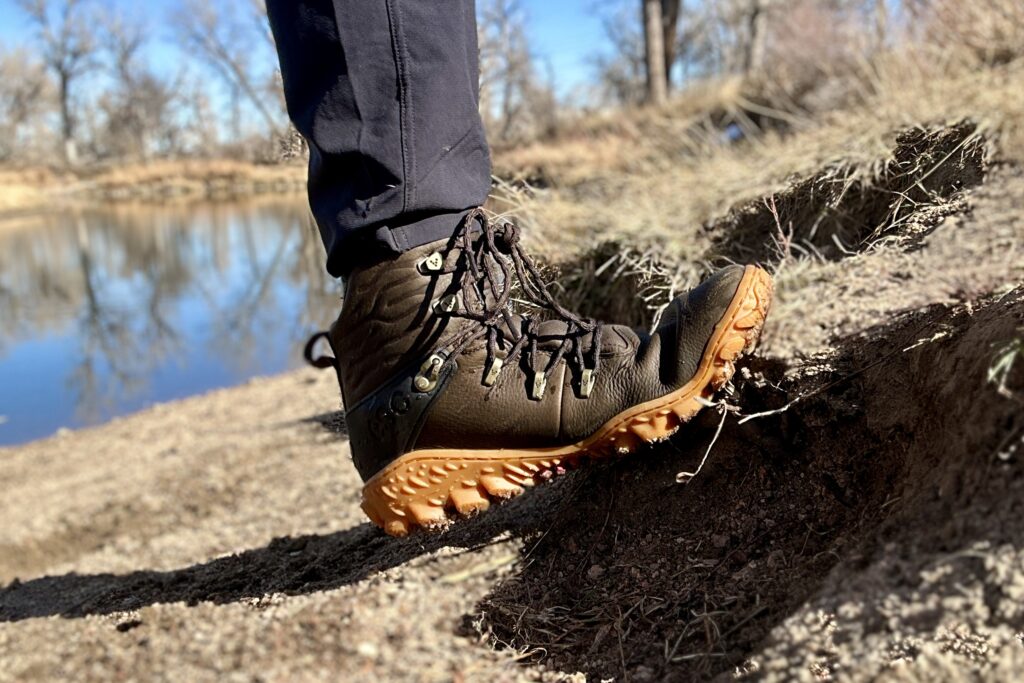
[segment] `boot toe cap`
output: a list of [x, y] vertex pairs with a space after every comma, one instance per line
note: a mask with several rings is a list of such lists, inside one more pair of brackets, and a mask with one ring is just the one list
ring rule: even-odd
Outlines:
[[706, 348], [714, 335], [716, 328], [726, 316], [734, 302], [747, 269], [743, 266], [733, 265], [717, 271], [692, 290], [676, 298], [671, 305], [671, 318], [662, 325], [662, 335], [671, 338], [666, 327], [674, 328], [675, 344], [673, 350], [675, 354], [674, 363], [665, 363], [665, 368], [675, 370], [674, 384], [682, 384], [692, 378], [697, 371]]

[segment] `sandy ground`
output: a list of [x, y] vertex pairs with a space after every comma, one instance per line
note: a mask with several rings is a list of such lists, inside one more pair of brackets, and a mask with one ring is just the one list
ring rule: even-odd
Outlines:
[[[359, 480], [348, 461], [344, 422], [331, 373], [303, 371], [157, 407], [106, 425], [0, 451], [0, 587], [0, 679], [305, 680], [683, 680], [742, 677], [772, 680], [1012, 680], [1024, 668], [1024, 359], [1006, 354], [1024, 334], [1024, 172], [1010, 164], [980, 170], [969, 158], [955, 167], [967, 195], [933, 188], [886, 238], [801, 259], [765, 250], [770, 235], [735, 216], [708, 227], [708, 258], [725, 245], [761, 253], [777, 269], [778, 296], [759, 358], [743, 372], [727, 402], [763, 416], [742, 423], [731, 413], [716, 440], [720, 417], [711, 409], [669, 443], [617, 462], [594, 464], [442, 535], [390, 540], [364, 521], [358, 508]], [[688, 485], [675, 480], [710, 452], [708, 463]], [[887, 196], [912, 196], [912, 190], [886, 189]]]
[[87, 431], [71, 433], [2, 453], [4, 539], [0, 548], [0, 582], [7, 583], [0, 615], [0, 679], [213, 679], [229, 673], [242, 680], [321, 680], [400, 678], [448, 680], [462, 676], [514, 680], [525, 675], [509, 653], [496, 653], [458, 635], [463, 619], [494, 582], [513, 570], [522, 541], [502, 534], [465, 535], [443, 541], [424, 539], [395, 544], [366, 524], [358, 507], [359, 480], [346, 461], [347, 443], [335, 429], [338, 405], [331, 377], [304, 371], [164, 406]]

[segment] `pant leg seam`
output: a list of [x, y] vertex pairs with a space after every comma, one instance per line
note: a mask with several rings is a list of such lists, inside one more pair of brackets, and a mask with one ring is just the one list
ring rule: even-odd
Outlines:
[[[402, 212], [407, 213], [414, 204], [415, 165], [413, 152], [412, 107], [408, 66], [408, 57], [403, 30], [401, 10], [398, 0], [389, 0], [387, 4], [391, 24], [393, 53], [395, 58], [399, 89], [399, 122], [404, 180], [403, 185], [403, 201]], [[408, 240], [404, 231], [395, 231], [402, 249], [408, 249]]]

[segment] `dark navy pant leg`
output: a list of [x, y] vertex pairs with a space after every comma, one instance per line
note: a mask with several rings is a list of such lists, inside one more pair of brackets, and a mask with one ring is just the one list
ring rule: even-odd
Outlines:
[[266, 0], [279, 55], [289, 116], [310, 146], [309, 201], [328, 252], [328, 271], [341, 276], [354, 265], [450, 236], [466, 211], [485, 202], [490, 186], [490, 158], [478, 109], [478, 61], [474, 0]]

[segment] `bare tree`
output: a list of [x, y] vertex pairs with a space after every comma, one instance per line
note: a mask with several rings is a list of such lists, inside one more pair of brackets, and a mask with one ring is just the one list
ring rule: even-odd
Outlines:
[[258, 35], [260, 35], [264, 44], [272, 50], [276, 50], [276, 45], [270, 25], [266, 5], [266, 0], [248, 0], [249, 10], [249, 14], [251, 18], [255, 23], [255, 28]]
[[178, 90], [178, 98], [182, 114], [182, 118], [180, 134], [182, 139], [180, 146], [193, 151], [201, 156], [206, 156], [215, 151], [219, 144], [214, 108], [207, 88], [203, 79], [193, 73], [186, 72], [179, 80], [182, 84]]
[[769, 12], [774, 10], [779, 3], [774, 0], [726, 0], [708, 7], [709, 21], [716, 25], [717, 41], [715, 48], [720, 54], [717, 61], [726, 72], [732, 73], [749, 74], [763, 70], [767, 49]]
[[875, 22], [875, 50], [880, 49], [884, 47], [888, 38], [890, 17], [889, 16], [889, 9], [887, 4], [887, 0], [875, 0], [874, 14]]
[[646, 68], [643, 35], [638, 13], [633, 10], [633, 3], [629, 2], [629, 6], [619, 5], [614, 14], [603, 17], [603, 25], [606, 39], [611, 45], [611, 51], [596, 55], [593, 59], [597, 74], [597, 80], [602, 90], [603, 97], [619, 104], [638, 104], [646, 97]]
[[663, 104], [667, 98], [667, 81], [664, 25], [662, 15], [662, 0], [642, 0], [647, 96], [647, 101], [652, 104]]
[[720, 28], [714, 23], [714, 15], [700, 5], [689, 8], [681, 5], [675, 36], [675, 43], [673, 53], [673, 65], [679, 65], [683, 81], [696, 77], [702, 77], [719, 73], [722, 68], [723, 57], [721, 49]]
[[103, 22], [102, 42], [109, 57], [110, 68], [115, 84], [113, 90], [101, 99], [100, 105], [106, 114], [106, 146], [109, 153], [118, 156], [132, 156], [145, 159], [159, 146], [174, 148], [175, 125], [169, 120], [177, 86], [165, 82], [152, 71], [141, 54], [146, 42], [147, 28], [141, 22], [129, 20], [119, 15], [109, 15]]
[[252, 21], [252, 11], [259, 3], [240, 5], [240, 11], [249, 12], [249, 22], [242, 21], [235, 15], [225, 11], [222, 6], [201, 0], [185, 0], [183, 6], [173, 17], [178, 34], [184, 46], [213, 67], [227, 86], [240, 99], [244, 98], [254, 109], [272, 134], [278, 134], [284, 127], [284, 117], [278, 100], [271, 96], [266, 80], [260, 76], [258, 66], [259, 60], [253, 59], [257, 44], [266, 46], [264, 39], [254, 40], [253, 27], [260, 24]]
[[[249, 15], [256, 31], [260, 38], [265, 50], [271, 54], [276, 55], [276, 45], [271, 28], [267, 10], [266, 0], [249, 0]], [[276, 100], [281, 111], [286, 111], [286, 104], [284, 98], [283, 78], [279, 68], [275, 68], [265, 84], [265, 89]], [[292, 140], [298, 134], [289, 121], [287, 132], [283, 134], [283, 141]], [[277, 59], [272, 59], [273, 64], [277, 64]]]
[[[651, 99], [651, 88], [654, 83], [659, 83], [655, 97], [660, 101], [662, 88], [666, 93], [672, 86], [672, 73], [678, 59], [691, 53], [689, 40], [682, 40], [679, 30], [685, 7], [682, 0], [641, 0], [641, 12], [637, 13], [617, 3], [619, 11], [604, 20], [605, 35], [613, 47], [612, 53], [598, 56], [595, 60], [598, 70], [598, 80], [607, 95], [621, 103], [635, 103]], [[651, 78], [651, 67], [656, 72], [655, 79]], [[651, 60], [661, 61], [660, 67]], [[635, 6], [632, 1], [626, 4]]]
[[683, 6], [682, 0], [661, 0], [662, 28], [663, 35], [664, 69], [667, 89], [672, 89], [672, 70], [675, 64], [677, 56], [677, 40], [679, 21]]
[[530, 51], [524, 12], [519, 0], [490, 0], [481, 11], [479, 28], [481, 82], [481, 105], [482, 115], [494, 141], [509, 142], [550, 133], [556, 125], [557, 113], [557, 102], [550, 84], [543, 83], [538, 73], [534, 57]]
[[58, 99], [60, 111], [61, 133], [66, 163], [77, 164], [78, 157], [75, 136], [76, 121], [72, 103], [73, 89], [78, 79], [95, 66], [95, 54], [97, 49], [93, 24], [86, 16], [86, 0], [16, 0], [19, 6], [28, 16], [36, 28], [38, 39], [41, 45], [40, 55], [46, 66], [54, 75], [57, 82]]
[[523, 103], [518, 91], [525, 80], [529, 79], [530, 59], [522, 17], [522, 8], [517, 0], [492, 0], [484, 6], [481, 19], [481, 87], [485, 104], [484, 118], [496, 118], [495, 132], [499, 139], [506, 141], [510, 138], [514, 127], [522, 111]]
[[764, 66], [767, 36], [767, 8], [768, 0], [748, 0], [745, 10], [743, 21], [746, 27], [746, 39], [741, 63], [743, 72], [747, 74], [761, 72]]
[[48, 83], [44, 65], [32, 58], [23, 49], [0, 54], [0, 161], [8, 160], [29, 145], [24, 138], [26, 131], [45, 109], [48, 105]]

